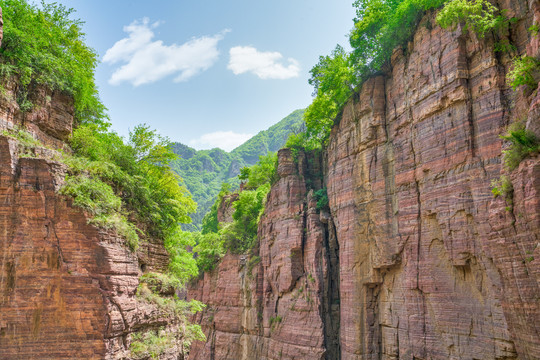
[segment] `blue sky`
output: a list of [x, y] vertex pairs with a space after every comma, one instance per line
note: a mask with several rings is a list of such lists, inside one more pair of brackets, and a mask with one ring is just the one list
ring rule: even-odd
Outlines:
[[235, 0], [157, 0], [151, 1], [129, 0], [63, 0], [59, 2], [77, 10], [76, 16], [84, 20], [87, 43], [97, 51], [101, 60], [96, 76], [102, 100], [109, 110], [114, 130], [125, 136], [136, 124], [146, 123], [174, 141], [178, 141], [199, 149], [217, 147], [230, 150], [254, 134], [269, 127], [296, 109], [306, 107], [311, 101], [312, 88], [308, 85], [309, 71], [321, 55], [328, 55], [337, 43], [346, 45], [348, 31], [352, 28], [354, 13], [352, 1], [294, 0], [255, 1]]

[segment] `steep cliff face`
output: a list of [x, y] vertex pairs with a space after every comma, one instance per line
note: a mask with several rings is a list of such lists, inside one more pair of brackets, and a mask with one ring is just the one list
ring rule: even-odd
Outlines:
[[[161, 243], [148, 239], [136, 253], [130, 253], [123, 239], [88, 224], [88, 215], [72, 205], [71, 200], [56, 193], [64, 180], [66, 167], [55, 159], [60, 158], [56, 149], [65, 147], [64, 142], [71, 132], [73, 120], [73, 106], [71, 98], [59, 93], [40, 88], [32, 88], [31, 98], [35, 106], [31, 112], [22, 114], [15, 100], [18, 89], [17, 80], [2, 83], [4, 90], [0, 99], [0, 131], [17, 127], [25, 129], [50, 148], [36, 147], [30, 151], [12, 137], [0, 135], [0, 359], [128, 359], [130, 335], [135, 331], [174, 326], [174, 322], [154, 305], [137, 298], [136, 293], [142, 271], [166, 271], [169, 259]], [[164, 359], [182, 359], [182, 343], [162, 355]]]
[[[527, 119], [527, 127], [539, 135], [538, 97], [521, 90], [514, 92], [504, 83], [512, 55], [495, 52], [493, 38], [480, 39], [459, 29], [448, 32], [435, 25], [434, 14], [427, 14], [406, 51], [394, 52], [391, 71], [366, 82], [337, 119], [324, 156], [324, 184], [328, 191], [330, 213], [318, 212], [307, 188], [320, 188], [313, 163], [301, 157], [297, 166], [285, 150], [280, 152], [279, 181], [271, 189], [265, 214], [259, 226], [259, 247], [250, 258], [227, 256], [217, 269], [195, 284], [189, 294], [208, 304], [210, 309], [199, 320], [208, 335], [208, 343], [199, 345], [189, 356], [194, 359], [540, 359], [540, 157], [526, 159], [509, 175], [514, 188], [512, 204], [500, 197], [493, 198], [491, 182], [505, 172], [502, 163], [503, 142], [499, 137], [511, 122]], [[519, 53], [538, 57], [538, 40], [526, 31], [538, 19], [538, 1], [499, 1], [517, 21], [509, 34]], [[261, 260], [249, 277], [249, 265], [258, 255]]]
[[247, 256], [227, 255], [214, 272], [205, 274], [203, 278], [193, 285], [188, 294], [206, 303], [208, 307], [204, 314], [197, 316], [197, 321], [203, 325], [208, 339], [207, 344], [197, 343], [191, 348], [190, 359], [242, 359], [295, 358], [325, 359], [325, 323], [320, 316], [322, 308], [329, 305], [322, 302], [327, 298], [329, 278], [328, 273], [330, 250], [326, 240], [326, 226], [320, 220], [312, 194], [307, 192], [306, 179], [321, 176], [320, 158], [300, 154], [298, 163], [294, 162], [291, 152], [285, 149], [279, 152], [279, 181], [273, 186], [259, 230], [259, 244], [258, 255]]

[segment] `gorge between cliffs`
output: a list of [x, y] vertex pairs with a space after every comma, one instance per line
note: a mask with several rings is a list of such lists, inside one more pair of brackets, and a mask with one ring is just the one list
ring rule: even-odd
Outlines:
[[[443, 29], [435, 22], [436, 11], [427, 11], [406, 48], [395, 49], [386, 70], [369, 78], [353, 93], [335, 119], [326, 147], [314, 151], [285, 148], [278, 151], [277, 180], [272, 184], [258, 227], [256, 246], [244, 254], [227, 253], [213, 269], [190, 281], [179, 297], [204, 303], [207, 308], [189, 317], [192, 323], [200, 325], [206, 341], [194, 341], [187, 352], [181, 342], [159, 355], [158, 359], [213, 360], [398, 360], [489, 360], [540, 360], [540, 157], [537, 153], [522, 160], [512, 172], [504, 167], [505, 134], [510, 123], [520, 121], [540, 138], [540, 92], [513, 90], [505, 81], [513, 56], [496, 51], [494, 37], [480, 37], [462, 27]], [[137, 297], [140, 276], [149, 271], [166, 272], [170, 258], [162, 242], [149, 238], [133, 253], [118, 235], [88, 223], [89, 215], [58, 192], [67, 170], [45, 147], [32, 157], [20, 156], [18, 141], [0, 134], [0, 359], [136, 359], [129, 352], [132, 334], [145, 329], [175, 330], [178, 324], [156, 306]], [[31, 93], [37, 106], [25, 114], [8, 95], [0, 98], [0, 130], [22, 126], [45, 144], [64, 148], [73, 128], [73, 99], [38, 86]], [[534, 24], [540, 24], [540, 0], [498, 0], [497, 5], [513, 19], [510, 36], [518, 54], [540, 58], [540, 38], [527, 31]], [[219, 223], [232, 221], [234, 195], [223, 198], [216, 215]], [[505, 175], [513, 188], [510, 196], [493, 196], [492, 187]], [[325, 189], [329, 204], [319, 207], [316, 192]], [[16, 94], [16, 81], [3, 84], [6, 92]]]

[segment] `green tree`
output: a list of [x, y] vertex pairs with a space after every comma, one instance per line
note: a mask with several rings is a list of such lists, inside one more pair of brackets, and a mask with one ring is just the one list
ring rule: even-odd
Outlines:
[[0, 52], [1, 57], [0, 64], [1, 72], [5, 75], [14, 75], [18, 77], [22, 89], [17, 99], [23, 110], [28, 110], [33, 105], [29, 103], [27, 96], [31, 83], [42, 84], [54, 90], [63, 91], [73, 96], [76, 113], [76, 120], [80, 123], [95, 123], [107, 127], [108, 121], [105, 113], [106, 109], [100, 100], [94, 78], [94, 71], [98, 63], [98, 58], [96, 52], [85, 44], [82, 29], [83, 22], [77, 19], [71, 19], [74, 10], [57, 3], [48, 4], [42, 1], [41, 9], [34, 5], [29, 4], [26, 0], [0, 0], [0, 5], [3, 9], [4, 29], [4, 35]]
[[170, 269], [175, 276], [184, 282], [197, 273], [195, 261], [188, 249], [196, 244], [181, 231], [180, 224], [191, 222], [189, 214], [195, 212], [196, 206], [185, 187], [181, 186], [181, 179], [169, 168], [169, 162], [177, 157], [171, 150], [169, 139], [161, 136], [145, 125], [136, 126], [130, 134], [127, 142], [115, 133], [92, 124], [81, 126], [74, 131], [71, 143], [75, 155], [65, 158], [70, 168], [69, 175], [62, 192], [75, 198], [74, 203], [94, 213], [98, 225], [115, 228], [135, 248], [139, 237], [137, 233], [162, 239], [166, 248], [171, 256]]
[[350, 55], [338, 44], [330, 56], [321, 56], [318, 63], [310, 70], [311, 76], [309, 82], [314, 88], [315, 99], [305, 112], [304, 119], [307, 128], [306, 145], [313, 148], [325, 143], [328, 138], [334, 120], [341, 108], [352, 94], [355, 86], [358, 82], [357, 73], [352, 65]]

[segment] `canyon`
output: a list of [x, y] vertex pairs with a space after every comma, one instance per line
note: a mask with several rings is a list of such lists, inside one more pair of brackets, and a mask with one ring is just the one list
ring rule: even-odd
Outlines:
[[[186, 298], [200, 300], [208, 306], [190, 319], [201, 326], [208, 340], [191, 344], [189, 360], [314, 359], [327, 360], [456, 359], [540, 359], [540, 155], [528, 157], [512, 172], [503, 166], [503, 152], [508, 145], [500, 137], [512, 122], [523, 121], [528, 129], [540, 137], [540, 94], [521, 88], [514, 92], [505, 82], [513, 56], [524, 54], [540, 58], [540, 41], [527, 30], [531, 25], [540, 23], [540, 0], [500, 0], [498, 5], [514, 19], [509, 36], [516, 54], [496, 52], [494, 37], [479, 38], [461, 27], [447, 31], [436, 25], [434, 12], [426, 13], [407, 49], [395, 49], [388, 70], [364, 82], [337, 117], [325, 150], [316, 152], [281, 149], [278, 154], [278, 180], [272, 187], [259, 225], [257, 246], [247, 255], [227, 254], [215, 268], [189, 283]], [[57, 159], [75, 125], [72, 98], [38, 86], [31, 89], [34, 110], [23, 113], [15, 100], [19, 86], [15, 80], [5, 83], [0, 98], [0, 130], [23, 128], [47, 146], [29, 150], [16, 139], [0, 134], [0, 359], [128, 359], [131, 334], [147, 329], [175, 330], [175, 320], [136, 295], [140, 276], [147, 271], [166, 272], [169, 257], [161, 241], [149, 238], [133, 253], [116, 234], [88, 224], [89, 215], [73, 205], [72, 199], [58, 194], [67, 168]], [[504, 174], [513, 185], [512, 197], [494, 196], [491, 189]], [[233, 195], [219, 208], [218, 219], [223, 223], [231, 220]], [[159, 359], [183, 359], [185, 350], [181, 341]], [[316, 192], [326, 190], [329, 206], [318, 206]]]
[[[191, 284], [188, 295], [209, 305], [206, 311], [193, 318], [207, 334], [207, 343], [195, 343], [188, 359], [332, 359], [352, 360], [383, 359], [540, 359], [540, 175], [539, 155], [524, 160], [515, 171], [508, 172], [503, 165], [504, 142], [500, 137], [511, 122], [524, 121], [529, 129], [540, 135], [538, 109], [540, 96], [523, 90], [514, 91], [505, 83], [512, 55], [494, 51], [494, 38], [480, 38], [460, 27], [452, 31], [439, 28], [430, 12], [422, 20], [407, 50], [395, 50], [387, 73], [367, 80], [349, 101], [336, 121], [323, 154], [293, 154], [287, 149], [279, 150], [279, 181], [273, 185], [259, 228], [257, 248], [249, 255], [227, 255], [216, 269]], [[507, 10], [507, 16], [516, 19], [509, 35], [517, 53], [539, 57], [538, 39], [526, 31], [540, 16], [538, 1], [499, 1], [499, 6]], [[492, 195], [493, 182], [505, 174], [512, 179], [513, 201]], [[313, 190], [327, 189], [329, 209], [317, 210]]]

